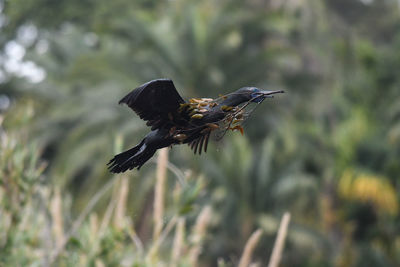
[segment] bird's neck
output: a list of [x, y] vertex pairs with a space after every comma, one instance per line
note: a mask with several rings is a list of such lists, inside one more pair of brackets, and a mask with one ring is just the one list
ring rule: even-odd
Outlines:
[[221, 105], [231, 106], [234, 107], [243, 103], [249, 100], [245, 97], [240, 95], [234, 94], [229, 96], [226, 99], [221, 102]]

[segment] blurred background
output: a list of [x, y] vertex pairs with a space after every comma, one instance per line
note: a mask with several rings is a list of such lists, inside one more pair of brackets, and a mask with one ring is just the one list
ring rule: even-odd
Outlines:
[[[241, 266], [266, 266], [270, 257], [280, 220], [284, 212], [290, 212], [291, 219], [280, 266], [400, 266], [400, 224], [399, 209], [400, 185], [400, 1], [390, 0], [206, 0], [202, 1], [186, 0], [156, 1], [152, 0], [57, 0], [0, 0], [0, 266], [236, 266], [242, 259]], [[171, 78], [183, 97], [216, 97], [244, 86], [255, 86], [265, 89], [284, 89], [287, 93], [265, 101], [246, 122], [244, 137], [237, 132], [228, 133], [222, 142], [212, 142], [206, 155], [194, 155], [188, 146], [174, 147], [136, 171], [114, 176], [107, 171], [106, 164], [113, 155], [139, 142], [149, 129], [131, 110], [116, 103], [128, 92], [144, 82], [161, 77]], [[249, 261], [243, 260], [244, 247], [251, 234], [259, 228], [260, 232]]]

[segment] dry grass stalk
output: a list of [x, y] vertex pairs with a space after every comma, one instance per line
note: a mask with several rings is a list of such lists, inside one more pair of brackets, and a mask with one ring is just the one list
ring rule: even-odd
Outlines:
[[113, 212], [117, 204], [118, 194], [119, 189], [117, 185], [115, 186], [114, 186], [111, 198], [106, 210], [103, 216], [103, 218], [101, 222], [98, 235], [98, 239], [101, 239], [106, 229], [109, 225], [112, 217]]
[[270, 261], [268, 267], [278, 267], [278, 266], [280, 262], [284, 245], [284, 244], [286, 237], [289, 223], [290, 219], [290, 214], [289, 212], [285, 212], [281, 221], [278, 232], [277, 236], [271, 256]]
[[127, 228], [127, 230], [128, 234], [132, 241], [135, 245], [138, 250], [138, 253], [142, 256], [144, 253], [144, 247], [142, 242], [138, 236], [137, 235], [134, 229], [133, 222], [131, 219], [128, 219], [128, 223], [129, 225]]
[[[110, 201], [104, 214], [98, 230], [98, 232], [94, 239], [94, 241], [91, 247], [90, 253], [88, 254], [93, 255], [98, 250], [100, 242], [105, 233], [107, 228], [110, 224], [113, 212], [116, 208], [118, 197], [119, 188], [118, 184], [116, 184], [113, 189], [113, 190]], [[121, 182], [120, 181], [119, 178], [117, 181]]]
[[159, 152], [157, 163], [156, 182], [155, 188], [154, 211], [153, 215], [154, 223], [154, 228], [153, 237], [155, 241], [159, 239], [163, 227], [164, 205], [164, 195], [165, 191], [166, 175], [168, 159], [168, 149], [163, 147]]
[[105, 267], [105, 265], [100, 259], [96, 259], [95, 262], [95, 267]]
[[262, 230], [260, 229], [258, 229], [251, 235], [246, 244], [238, 266], [241, 267], [246, 267], [250, 265], [251, 260], [254, 250], [260, 239], [262, 234]]
[[176, 224], [178, 220], [178, 218], [179, 217], [175, 216], [171, 218], [171, 219], [157, 240], [153, 241], [152, 247], [150, 248], [146, 261], [152, 266], [157, 262], [158, 252], [159, 248], [165, 239], [171, 231]]
[[98, 217], [96, 213], [91, 213], [89, 217], [90, 233], [90, 237], [89, 237], [92, 244], [94, 243], [97, 236], [97, 235], [99, 228]]
[[200, 255], [202, 248], [202, 242], [206, 234], [206, 231], [211, 218], [212, 211], [210, 206], [205, 206], [202, 210], [197, 219], [193, 230], [192, 237], [193, 247], [190, 249], [189, 254], [190, 265], [193, 266], [197, 266], [198, 260], [198, 256]]
[[120, 229], [124, 227], [124, 223], [126, 211], [126, 207], [129, 190], [129, 182], [128, 178], [125, 176], [120, 178], [120, 182], [118, 190], [117, 201], [116, 207], [115, 210], [115, 214], [113, 222], [115, 227], [118, 229]]
[[54, 195], [51, 201], [50, 206], [50, 210], [52, 218], [53, 223], [52, 224], [52, 230], [55, 237], [56, 247], [61, 247], [64, 239], [64, 228], [63, 224], [62, 207], [62, 203], [61, 194], [59, 188], [55, 188], [54, 191]]
[[60, 247], [56, 247], [55, 249], [50, 256], [49, 263], [49, 265], [53, 264], [54, 262], [63, 251], [65, 247], [65, 246], [69, 240], [76, 232], [83, 222], [86, 217], [98, 202], [101, 198], [114, 184], [116, 180], [117, 179], [111, 179], [92, 197], [87, 205], [76, 220], [74, 222], [72, 225], [71, 229], [68, 231], [63, 240]]
[[182, 253], [182, 250], [184, 242], [185, 222], [185, 218], [182, 217], [178, 219], [178, 220], [175, 232], [175, 238], [174, 236], [173, 246], [171, 254], [171, 267], [177, 266], [178, 261]]

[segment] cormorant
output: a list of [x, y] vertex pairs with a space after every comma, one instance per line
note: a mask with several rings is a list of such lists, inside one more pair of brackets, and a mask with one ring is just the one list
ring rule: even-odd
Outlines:
[[171, 79], [157, 79], [148, 82], [135, 89], [119, 101], [119, 104], [127, 104], [142, 120], [147, 121], [146, 125], [151, 127], [151, 130], [138, 145], [117, 155], [109, 161], [108, 168], [113, 173], [120, 173], [134, 168], [138, 169], [153, 156], [157, 149], [179, 144], [189, 144], [195, 153], [201, 154], [202, 150], [207, 151], [207, 147], [210, 136], [213, 131], [218, 131], [223, 134], [228, 130], [239, 130], [243, 135], [243, 129], [240, 124], [250, 113], [245, 109], [252, 103], [260, 104], [264, 99], [284, 91], [264, 91], [254, 87], [244, 87], [230, 94], [215, 99], [207, 98], [193, 98], [186, 102], [181, 98]]

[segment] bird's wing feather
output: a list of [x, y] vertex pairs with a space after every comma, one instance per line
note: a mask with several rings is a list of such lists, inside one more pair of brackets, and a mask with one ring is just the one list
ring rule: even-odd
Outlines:
[[204, 152], [207, 152], [208, 143], [212, 130], [210, 129], [206, 129], [203, 133], [198, 135], [198, 136], [188, 143], [188, 144], [195, 154], [198, 152], [199, 156], [202, 152], [204, 147]]
[[171, 119], [169, 113], [172, 113], [177, 110], [184, 101], [177, 91], [171, 79], [157, 79], [146, 83], [135, 89], [119, 101], [119, 104], [127, 104], [142, 120], [148, 121], [148, 125], [153, 126], [157, 124], [158, 126], [163, 124]]

